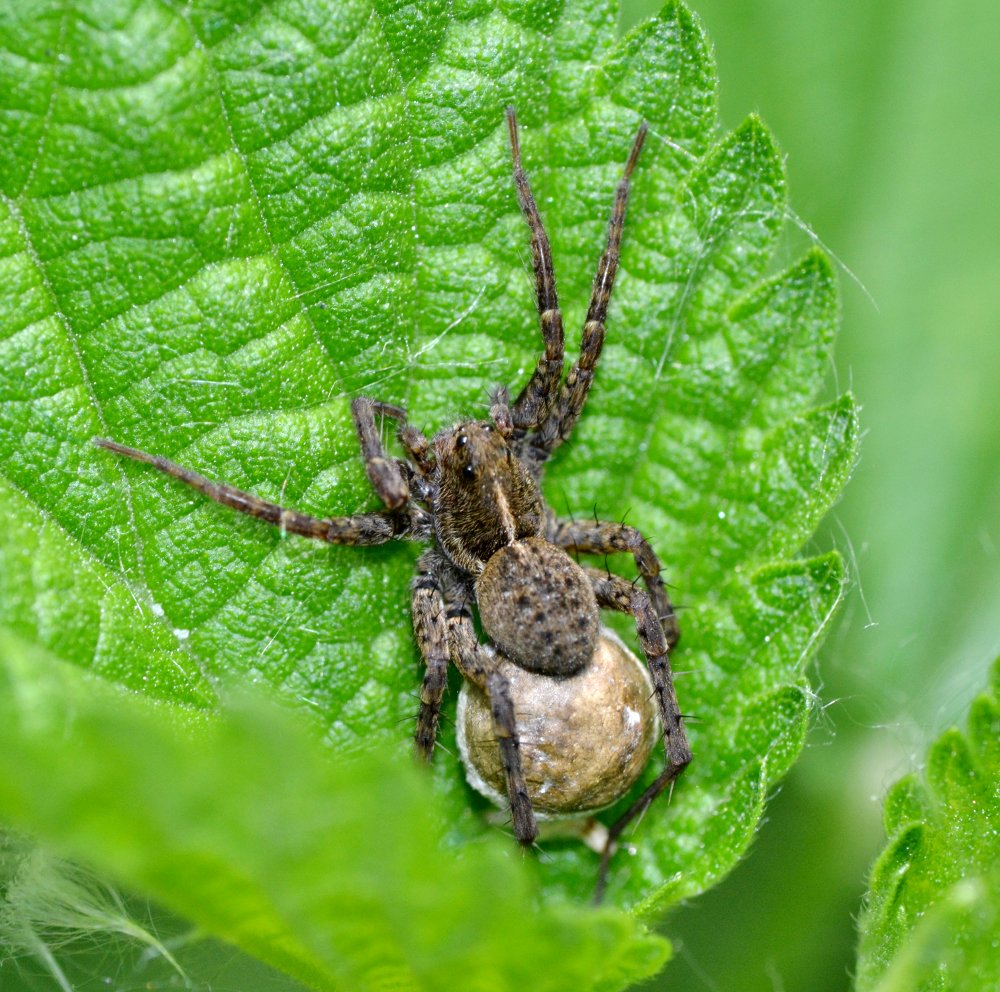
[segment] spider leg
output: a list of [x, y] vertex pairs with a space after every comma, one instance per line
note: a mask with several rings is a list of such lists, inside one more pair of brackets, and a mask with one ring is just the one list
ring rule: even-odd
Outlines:
[[605, 889], [610, 859], [617, 839], [628, 825], [645, 811], [648, 807], [685, 769], [692, 757], [674, 687], [667, 640], [650, 596], [624, 579], [589, 567], [588, 572], [600, 607], [612, 609], [633, 615], [642, 649], [648, 664], [661, 717], [666, 758], [661, 774], [610, 828], [601, 860], [595, 897], [599, 903]]
[[672, 651], [681, 637], [676, 614], [661, 576], [662, 564], [651, 546], [638, 529], [617, 522], [561, 520], [556, 519], [550, 522], [546, 539], [568, 551], [589, 554], [632, 553], [666, 637], [668, 650]]
[[620, 258], [620, 249], [625, 213], [630, 190], [630, 180], [644, 142], [648, 128], [644, 122], [638, 129], [621, 180], [618, 185], [607, 232], [607, 243], [598, 265], [583, 332], [580, 355], [563, 384], [557, 400], [550, 408], [531, 446], [540, 450], [537, 456], [544, 460], [570, 435], [583, 409], [604, 344], [606, 317]]
[[348, 517], [320, 518], [283, 507], [226, 484], [217, 483], [168, 459], [131, 448], [103, 438], [94, 438], [93, 442], [96, 446], [149, 465], [183, 482], [217, 502], [249, 515], [279, 526], [283, 531], [340, 545], [379, 545], [395, 538], [409, 537], [420, 538], [429, 530], [428, 514], [416, 507], [394, 512], [359, 513]]
[[418, 560], [417, 573], [412, 585], [412, 615], [416, 640], [426, 668], [420, 692], [420, 704], [415, 735], [415, 745], [418, 756], [428, 762], [432, 759], [440, 717], [442, 700], [447, 684], [447, 673], [450, 654], [448, 625], [440, 572], [443, 564], [440, 553], [433, 549], [427, 549]]
[[507, 787], [515, 836], [522, 845], [531, 846], [537, 837], [537, 827], [523, 772], [513, 704], [507, 679], [499, 672], [494, 651], [479, 643], [468, 606], [463, 604], [448, 610], [449, 639], [452, 659], [465, 678], [477, 685], [486, 693], [491, 709], [493, 724], [507, 781]]
[[539, 359], [533, 374], [516, 399], [511, 410], [511, 416], [514, 429], [525, 430], [537, 427], [543, 420], [558, 389], [564, 363], [564, 340], [562, 316], [559, 309], [549, 240], [545, 231], [521, 161], [516, 118], [512, 107], [507, 107], [506, 112], [514, 169], [514, 180], [520, 207], [531, 232], [532, 263], [535, 277], [537, 307], [539, 313], [545, 351]]
[[381, 442], [375, 419], [376, 412], [405, 419], [405, 410], [376, 402], [367, 397], [359, 396], [352, 401], [351, 409], [365, 465], [366, 475], [382, 501], [389, 510], [395, 510], [405, 505], [409, 498], [409, 485], [396, 460], [388, 458]]

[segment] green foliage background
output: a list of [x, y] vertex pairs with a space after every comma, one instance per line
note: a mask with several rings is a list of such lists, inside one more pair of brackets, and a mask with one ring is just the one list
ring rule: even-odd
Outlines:
[[[669, 932], [679, 940], [677, 960], [649, 987], [767, 992], [779, 989], [843, 990], [855, 971], [855, 922], [868, 868], [884, 841], [881, 804], [892, 781], [923, 763], [928, 744], [949, 724], [961, 724], [1000, 647], [1000, 328], [1000, 199], [995, 194], [994, 164], [1000, 157], [1000, 119], [995, 112], [1000, 73], [993, 40], [1000, 34], [1000, 13], [990, 0], [962, 0], [944, 7], [927, 0], [815, 3], [786, 0], [700, 0], [695, 6], [715, 44], [724, 122], [756, 109], [778, 134], [787, 155], [791, 201], [795, 210], [864, 284], [864, 291], [842, 273], [843, 323], [836, 351], [836, 378], [854, 389], [862, 403], [865, 432], [860, 463], [829, 528], [832, 541], [854, 559], [859, 584], [819, 660], [825, 715], [811, 735], [805, 754], [769, 807], [768, 820], [750, 857], [731, 878], [673, 919]], [[653, 4], [629, 3], [629, 17], [644, 16]]]
[[[650, 988], [844, 989], [854, 956], [852, 926], [867, 866], [881, 842], [879, 803], [889, 783], [919, 760], [936, 730], [961, 717], [997, 647], [1000, 495], [995, 467], [1000, 449], [998, 394], [996, 198], [988, 196], [1000, 141], [993, 105], [997, 88], [991, 42], [998, 26], [993, 7], [980, 0], [947, 9], [919, 4], [706, 3], [698, 6], [719, 52], [723, 119], [734, 127], [754, 108], [763, 114], [788, 152], [793, 206], [861, 278], [879, 309], [843, 277], [846, 317], [836, 376], [865, 399], [868, 435], [857, 479], [820, 550], [832, 541], [855, 560], [861, 586], [820, 669], [830, 707], [813, 732], [806, 760], [770, 807], [770, 821], [753, 855], [723, 887], [670, 920], [666, 931], [679, 938], [679, 958]], [[181, 605], [189, 588], [205, 589], [204, 571], [227, 576], [189, 626], [206, 658], [220, 651], [252, 660], [273, 630], [252, 630], [223, 604], [257, 564], [253, 530], [202, 508], [171, 538], [158, 584]], [[303, 697], [321, 687], [322, 643], [350, 643], [350, 632], [296, 597], [295, 584], [319, 554], [288, 546], [251, 595], [293, 611], [301, 622], [279, 633], [284, 647], [311, 664], [288, 673], [248, 670]], [[207, 354], [182, 367], [193, 409], [258, 410], [262, 395], [283, 409], [279, 382], [291, 373], [304, 388], [300, 404], [320, 403], [332, 384], [306, 373], [311, 355], [291, 347], [292, 335], [269, 339], [267, 352], [238, 356], [262, 378], [219, 400], [227, 368]], [[364, 493], [351, 450], [295, 412], [268, 421], [277, 438], [295, 450], [304, 474], [284, 480], [297, 501], [326, 507], [331, 492]], [[224, 266], [211, 272], [212, 293], [195, 281], [184, 301], [192, 332], [207, 318], [220, 323], [218, 288], [229, 291], [226, 308], [244, 318], [232, 343], [254, 338], [257, 310], [294, 320], [278, 273], [256, 273], [260, 296], [249, 300]], [[224, 155], [194, 202], [209, 207], [194, 236], [197, 250], [221, 235], [231, 250], [259, 252], [253, 223], [242, 224], [239, 168], [227, 171]], [[13, 468], [72, 519], [86, 516], [98, 476], [90, 453], [75, 489], [44, 466], [80, 454], [56, 442]], [[287, 463], [269, 457], [251, 422], [200, 452], [235, 478], [266, 479], [279, 491]], [[381, 216], [386, 258], [377, 258], [377, 244], [359, 244], [379, 272], [409, 244], [405, 218], [383, 196], [399, 176], [390, 169], [360, 217], [344, 216], [339, 240], [351, 251], [361, 225]], [[183, 396], [128, 388], [151, 343], [103, 369], [116, 418], [141, 430], [142, 411]], [[372, 708], [409, 705], [402, 683], [389, 683], [372, 696], [364, 681], [355, 686], [335, 733], [369, 738]], [[384, 557], [325, 595], [349, 605], [384, 575], [388, 596], [406, 571], [406, 562]], [[138, 213], [124, 239], [158, 238], [160, 258], [134, 272], [151, 297], [173, 261], [170, 232], [150, 232], [150, 219]], [[137, 146], [116, 148], [116, 168], [128, 169], [131, 157], [184, 155], [151, 119], [135, 134]], [[520, 360], [533, 334], [527, 319], [512, 353], [490, 351], [493, 329], [461, 342], [468, 363]], [[216, 970], [220, 986], [266, 988], [273, 979], [213, 954], [200, 975]], [[100, 609], [102, 649], [121, 640], [130, 603], [110, 589]], [[430, 409], [468, 391], [468, 384], [449, 385], [455, 361], [446, 339], [440, 376], [428, 367]], [[124, 522], [98, 514], [99, 533], [84, 533], [127, 572], [129, 548], [115, 539]], [[404, 648], [388, 629], [369, 655], [345, 660], [345, 673], [367, 662], [386, 672]], [[119, 287], [84, 281], [77, 304], [100, 317]], [[373, 309], [352, 347], [369, 353], [391, 318]], [[208, 529], [220, 534], [212, 560], [184, 555], [185, 540]], [[205, 92], [178, 86], [175, 111], [192, 120], [204, 112]], [[310, 207], [308, 188], [274, 206], [292, 227]], [[29, 572], [40, 588], [50, 589], [60, 549], [50, 549]], [[469, 298], [468, 286], [456, 285], [431, 302], [430, 316], [454, 315], [454, 300]], [[571, 182], [554, 194], [585, 218], [599, 219]], [[175, 492], [145, 537], [162, 540], [164, 520], [191, 503]], [[393, 374], [413, 356], [388, 352], [381, 356], [387, 396], [397, 387]], [[589, 460], [586, 444], [564, 476], [592, 492], [596, 479], [578, 471]], [[72, 285], [72, 240], [40, 246], [67, 263], [59, 275]], [[174, 683], [147, 687], [166, 696], [198, 683], [198, 672], [180, 671]], [[69, 200], [46, 203], [70, 238], [75, 218]], [[131, 475], [151, 509], [163, 498], [164, 486]], [[77, 589], [100, 598], [103, 573], [76, 575]], [[570, 253], [597, 234], [581, 228], [556, 250]], [[585, 286], [592, 262], [584, 254], [566, 279]], [[100, 656], [110, 675], [122, 677], [122, 655], [106, 649]], [[784, 260], [797, 259], [807, 238], [791, 234]], [[338, 269], [334, 256], [307, 283], [318, 286]], [[174, 642], [153, 638], [142, 650], [174, 654]], [[251, 106], [229, 124], [238, 131], [256, 118]], [[58, 422], [65, 395], [53, 394], [48, 412]], [[625, 22], [653, 11], [629, 5]], [[198, 29], [209, 38], [217, 23], [207, 16]], [[165, 53], [175, 39], [166, 30], [157, 37]], [[69, 592], [46, 601], [57, 613]], [[140, 204], [155, 189], [129, 193]], [[444, 131], [432, 138], [447, 142], [458, 132]], [[325, 623], [321, 637], [301, 632]], [[278, 97], [264, 86], [260, 104]], [[491, 301], [508, 288], [491, 286]], [[489, 197], [490, 175], [478, 192]], [[17, 147], [0, 152], [17, 161]]]
[[993, 992], [1000, 987], [1000, 797], [997, 772], [1000, 767], [1000, 661], [994, 667], [989, 687], [972, 702], [965, 732], [951, 727], [929, 749], [924, 773], [910, 773], [893, 786], [886, 799], [884, 820], [889, 843], [873, 868], [868, 900], [859, 924], [861, 936], [856, 986], [859, 992], [931, 992], [942, 988], [956, 992]]

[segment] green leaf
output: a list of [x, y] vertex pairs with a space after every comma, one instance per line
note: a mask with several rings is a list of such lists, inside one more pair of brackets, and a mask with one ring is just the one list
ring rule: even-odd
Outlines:
[[[469, 989], [548, 988], [615, 988], [655, 970], [664, 958], [664, 941], [637, 933], [632, 921], [619, 911], [556, 904], [532, 914], [526, 874], [516, 862], [520, 855], [499, 837], [466, 851], [461, 862], [438, 844], [439, 827], [420, 774], [404, 753], [372, 751], [350, 763], [332, 764], [312, 727], [275, 708], [236, 699], [221, 719], [138, 698], [123, 706], [121, 693], [5, 634], [0, 640], [0, 804], [20, 821], [51, 835], [64, 815], [73, 818], [72, 848], [97, 863], [110, 864], [121, 879], [190, 917], [194, 921], [316, 988], [454, 988], [454, 975], [465, 975]], [[538, 945], [565, 963], [549, 975], [531, 975], [537, 959], [509, 955], [510, 947]]]
[[990, 688], [973, 702], [966, 732], [950, 729], [930, 747], [924, 773], [907, 776], [893, 786], [885, 801], [885, 827], [890, 842], [873, 867], [866, 907], [860, 923], [861, 938], [856, 988], [863, 990], [922, 992], [926, 990], [983, 992], [1000, 989], [1000, 952], [996, 940], [1000, 925], [1000, 765], [1000, 661], [994, 666]]
[[[802, 746], [812, 700], [804, 672], [844, 588], [837, 556], [794, 557], [843, 487], [856, 455], [858, 420], [849, 396], [811, 410], [826, 368], [837, 315], [835, 278], [819, 252], [769, 274], [786, 204], [781, 156], [759, 119], [719, 135], [710, 49], [693, 15], [676, 2], [619, 41], [616, 8], [600, 0], [400, 5], [320, 2], [52, 3], [0, 11], [0, 143], [0, 624], [26, 645], [91, 676], [65, 692], [94, 722], [80, 746], [111, 747], [98, 732], [107, 712], [120, 710], [143, 761], [167, 749], [175, 811], [196, 809], [196, 781], [243, 798], [205, 811], [221, 836], [247, 837], [254, 809], [284, 823], [286, 799], [248, 769], [280, 766], [284, 746], [232, 714], [221, 687], [242, 679], [291, 705], [301, 722], [317, 720], [332, 756], [357, 756], [372, 778], [303, 755], [295, 811], [306, 824], [322, 822], [332, 798], [382, 823], [393, 820], [389, 782], [407, 810], [424, 786], [386, 757], [405, 750], [421, 670], [407, 615], [414, 547], [318, 547], [226, 510], [152, 471], [93, 449], [90, 438], [107, 435], [320, 516], [371, 507], [348, 410], [358, 391], [404, 405], [429, 432], [485, 409], [490, 385], [522, 382], [541, 348], [525, 254], [528, 240], [512, 189], [502, 107], [517, 106], [526, 165], [551, 238], [572, 356], [615, 187], [639, 120], [651, 128], [635, 179], [606, 349], [587, 410], [572, 441], [554, 458], [545, 489], [556, 512], [619, 518], [627, 512], [660, 552], [683, 610], [683, 643], [674, 660], [696, 760], [667, 802], [655, 806], [629, 839], [637, 854], [615, 858], [607, 899], [641, 917], [708, 887], [729, 871], [750, 843], [768, 793]], [[281, 851], [259, 851], [260, 870], [245, 882], [279, 944], [228, 924], [224, 896], [245, 855], [239, 844], [221, 844], [197, 871], [219, 873], [218, 903], [210, 912], [192, 887], [178, 894], [131, 815], [105, 824], [134, 853], [129, 860], [87, 840], [54, 723], [20, 739], [27, 715], [7, 728], [9, 761], [51, 759], [48, 812], [13, 797], [0, 813], [306, 980], [374, 982], [364, 950], [333, 965], [315, 936], [332, 921], [270, 891]], [[596, 855], [570, 842], [553, 842], [514, 873], [452, 753], [441, 751], [434, 768], [436, 823], [419, 846], [393, 834], [400, 860], [400, 904], [421, 906], [429, 923], [389, 954], [419, 984], [425, 957], [453, 908], [476, 895], [474, 861], [487, 849], [539, 935], [594, 887]], [[144, 780], [94, 763], [94, 796], [118, 789], [127, 814]], [[197, 755], [169, 732], [199, 711], [219, 740]], [[526, 935], [518, 959], [541, 970], [552, 952]], [[320, 849], [301, 874], [334, 885]], [[649, 946], [607, 916], [622, 948]], [[608, 988], [633, 973], [609, 953]], [[424, 866], [449, 862], [428, 892]], [[469, 988], [477, 981], [473, 954], [462, 962]], [[373, 907], [359, 898], [349, 911], [359, 922]]]

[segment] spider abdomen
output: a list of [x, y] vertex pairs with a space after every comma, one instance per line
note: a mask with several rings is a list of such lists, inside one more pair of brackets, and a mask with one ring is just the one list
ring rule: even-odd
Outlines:
[[529, 537], [504, 546], [491, 557], [476, 582], [476, 597], [483, 628], [502, 653], [524, 669], [547, 675], [565, 676], [581, 671], [591, 659], [598, 639], [599, 611], [594, 591], [586, 574], [563, 550], [539, 537]]

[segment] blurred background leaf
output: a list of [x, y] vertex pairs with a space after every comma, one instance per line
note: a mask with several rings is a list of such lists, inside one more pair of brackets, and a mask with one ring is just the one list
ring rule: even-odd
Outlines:
[[952, 728], [940, 737], [928, 751], [925, 774], [909, 774], [894, 785], [886, 798], [884, 821], [889, 843], [872, 870], [865, 910], [859, 922], [861, 936], [857, 977], [857, 992], [996, 992], [1000, 987], [1000, 702], [1000, 661], [994, 667], [988, 690], [973, 700], [965, 732]]
[[[643, 933], [632, 917], [616, 909], [537, 899], [522, 854], [498, 834], [457, 853], [441, 843], [440, 806], [410, 755], [373, 747], [351, 761], [332, 761], [314, 722], [258, 696], [236, 694], [219, 715], [123, 693], [117, 688], [7, 633], [0, 632], [0, 807], [17, 823], [185, 916], [195, 927], [222, 939], [318, 990], [448, 990], [460, 974], [467, 989], [488, 992], [534, 987], [558, 992], [587, 988], [609, 992], [657, 969], [669, 949], [663, 940]], [[185, 975], [162, 940], [131, 919], [112, 889], [69, 865], [41, 873], [14, 852], [13, 902], [0, 903], [0, 937], [27, 935], [19, 944], [59, 960], [66, 934], [106, 947], [127, 935], [172, 966], [184, 982], [202, 982], [203, 974]], [[124, 962], [115, 969], [116, 985], [128, 971]]]

